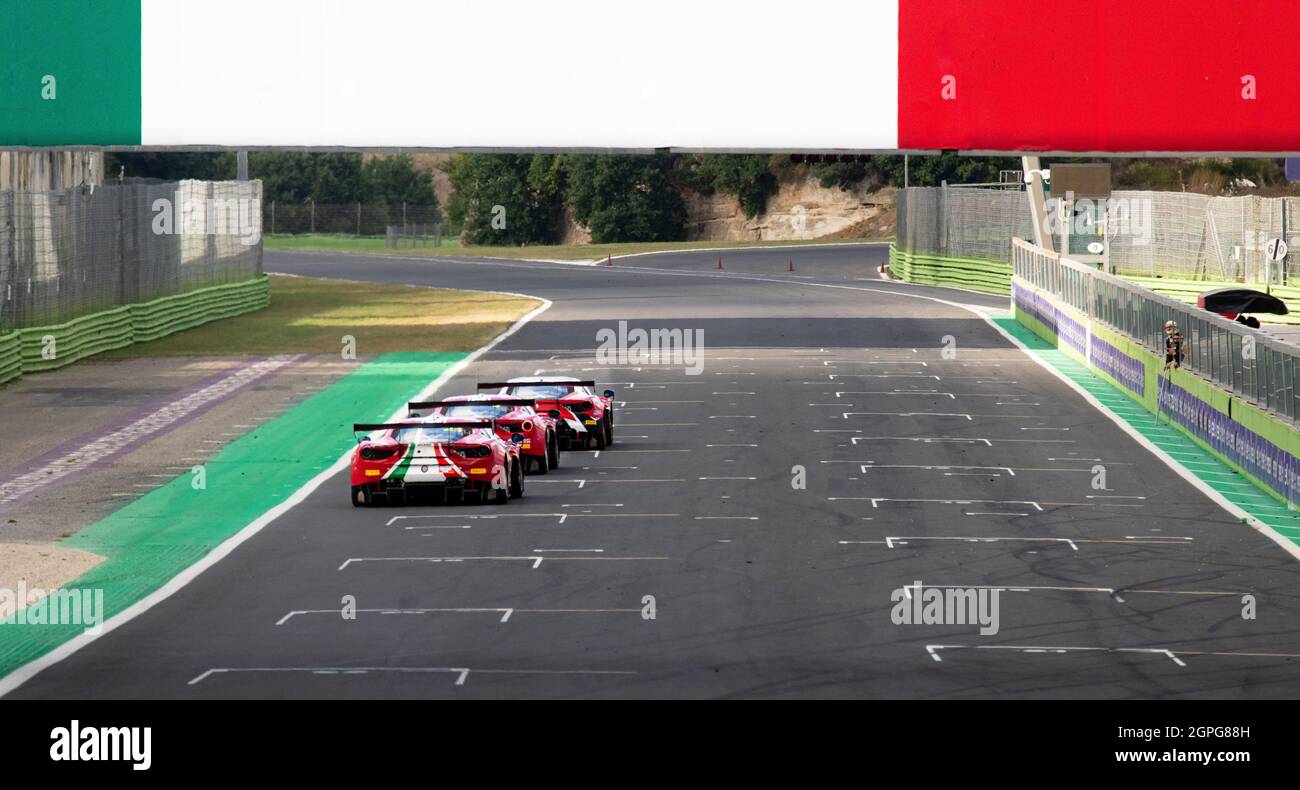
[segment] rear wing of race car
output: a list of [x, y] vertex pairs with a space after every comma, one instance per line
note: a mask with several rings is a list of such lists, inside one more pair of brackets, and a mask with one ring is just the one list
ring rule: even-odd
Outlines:
[[481, 390], [488, 389], [497, 389], [528, 386], [568, 385], [578, 387], [578, 386], [595, 388], [596, 384], [594, 380], [579, 381], [569, 380], [543, 380], [523, 382], [480, 382], [476, 387]]
[[468, 401], [450, 401], [412, 402], [408, 403], [408, 410], [414, 417], [425, 416], [414, 412], [426, 412], [437, 408], [478, 404], [501, 405], [520, 407], [536, 407], [536, 401], [532, 399], [512, 398], [503, 396], [499, 398], [491, 398]]
[[486, 428], [496, 429], [497, 425], [495, 420], [482, 419], [478, 420], [446, 421], [412, 423], [408, 422], [400, 423], [393, 423], [353, 424], [353, 434], [414, 428], [451, 427]]

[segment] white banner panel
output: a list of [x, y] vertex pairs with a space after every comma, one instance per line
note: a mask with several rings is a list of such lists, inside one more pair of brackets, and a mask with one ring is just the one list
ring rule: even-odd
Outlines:
[[650, 2], [571, 0], [549, 3], [520, 0], [463, 3], [404, 0], [223, 0], [219, 3], [142, 0], [142, 140], [143, 145], [651, 148], [893, 148], [897, 147], [898, 7], [896, 2], [654, 0]]

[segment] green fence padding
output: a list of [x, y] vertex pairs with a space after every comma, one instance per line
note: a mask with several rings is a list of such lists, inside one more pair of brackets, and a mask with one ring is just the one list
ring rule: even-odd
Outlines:
[[58, 325], [27, 328], [0, 337], [0, 383], [22, 374], [56, 369], [93, 355], [141, 342], [151, 341], [216, 320], [232, 317], [264, 308], [270, 304], [269, 278], [262, 276], [252, 280], [200, 289], [143, 303], [124, 306], [80, 317]]
[[88, 315], [57, 325], [19, 329], [22, 360], [23, 373], [44, 371], [62, 367], [89, 356], [129, 345], [133, 342], [129, 310], [126, 306]]
[[1011, 266], [1009, 262], [944, 256], [901, 250], [891, 243], [889, 269], [892, 276], [903, 281], [924, 284], [959, 287], [1002, 294], [1010, 294]]
[[147, 342], [212, 321], [247, 313], [269, 305], [270, 295], [268, 280], [264, 277], [242, 283], [212, 287], [129, 306], [135, 342]]
[[0, 384], [18, 377], [21, 373], [21, 362], [20, 339], [19, 333], [13, 332], [6, 334], [0, 335]]

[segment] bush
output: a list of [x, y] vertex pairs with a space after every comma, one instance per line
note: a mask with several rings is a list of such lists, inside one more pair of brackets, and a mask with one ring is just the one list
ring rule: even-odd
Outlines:
[[568, 187], [568, 200], [577, 221], [589, 228], [594, 243], [664, 241], [683, 239], [686, 213], [683, 200], [672, 178], [673, 160], [668, 154], [615, 156], [579, 155], [565, 157], [563, 167]]

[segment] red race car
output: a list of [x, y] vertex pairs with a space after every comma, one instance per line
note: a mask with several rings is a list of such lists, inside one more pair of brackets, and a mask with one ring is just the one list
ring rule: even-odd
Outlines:
[[613, 443], [613, 390], [606, 390], [598, 395], [595, 390], [596, 383], [569, 377], [519, 377], [503, 382], [478, 383], [479, 390], [497, 390], [499, 395], [535, 400], [537, 410], [555, 419], [559, 439], [567, 448], [584, 447], [602, 450]]
[[395, 423], [353, 425], [353, 432], [367, 434], [359, 439], [351, 461], [351, 502], [359, 507], [382, 501], [391, 504], [404, 503], [427, 494], [445, 501], [506, 503], [511, 497], [523, 497], [524, 479], [520, 446], [524, 440], [523, 434], [514, 434], [508, 442], [499, 437], [496, 422], [489, 420], [427, 422], [416, 418]]
[[484, 394], [451, 397], [443, 401], [425, 402], [408, 403], [409, 418], [427, 418], [432, 421], [492, 419], [496, 421], [498, 434], [507, 441], [515, 433], [522, 433], [525, 438], [520, 447], [527, 473], [545, 474], [559, 465], [559, 445], [554, 418], [537, 412], [535, 400]]

